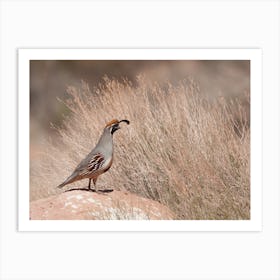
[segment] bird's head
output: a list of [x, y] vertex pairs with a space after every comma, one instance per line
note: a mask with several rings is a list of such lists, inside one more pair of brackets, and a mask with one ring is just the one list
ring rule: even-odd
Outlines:
[[118, 125], [122, 122], [125, 122], [127, 124], [131, 123], [127, 120], [126, 119], [119, 121], [117, 119], [113, 119], [113, 120], [106, 124], [105, 129], [109, 131], [110, 131], [110, 132], [113, 136], [113, 133], [119, 129], [120, 129], [120, 125]]

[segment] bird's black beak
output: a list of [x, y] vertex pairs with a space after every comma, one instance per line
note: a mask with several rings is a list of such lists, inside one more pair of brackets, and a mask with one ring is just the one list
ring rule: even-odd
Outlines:
[[113, 126], [111, 130], [111, 134], [112, 134], [116, 131], [120, 129], [120, 128], [119, 124], [117, 124]]
[[111, 131], [112, 136], [113, 134], [113, 133], [121, 128], [119, 125], [121, 122], [125, 122], [127, 124], [131, 123], [127, 120], [125, 119], [123, 120], [122, 120], [112, 126]]

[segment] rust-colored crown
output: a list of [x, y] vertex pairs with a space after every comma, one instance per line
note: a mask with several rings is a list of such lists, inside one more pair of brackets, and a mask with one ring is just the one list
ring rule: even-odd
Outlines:
[[108, 127], [114, 125], [112, 124], [116, 124], [120, 122], [116, 119], [115, 119], [111, 120], [111, 121], [107, 123], [105, 127]]

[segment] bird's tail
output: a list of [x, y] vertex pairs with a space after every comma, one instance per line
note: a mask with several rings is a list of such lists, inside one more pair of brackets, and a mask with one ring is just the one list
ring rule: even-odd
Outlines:
[[69, 176], [64, 182], [57, 186], [57, 188], [61, 188], [68, 184], [69, 184], [77, 180], [77, 176], [74, 174], [73, 174]]
[[64, 182], [62, 183], [61, 184], [56, 187], [58, 188], [63, 188], [67, 183]]

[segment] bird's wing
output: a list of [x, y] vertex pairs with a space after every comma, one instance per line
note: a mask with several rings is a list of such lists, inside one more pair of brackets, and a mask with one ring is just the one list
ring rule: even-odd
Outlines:
[[101, 153], [97, 153], [90, 156], [83, 165], [79, 168], [80, 172], [80, 174], [78, 175], [85, 176], [88, 174], [91, 174], [98, 170], [100, 170], [104, 163], [105, 163], [105, 159], [103, 155]]

